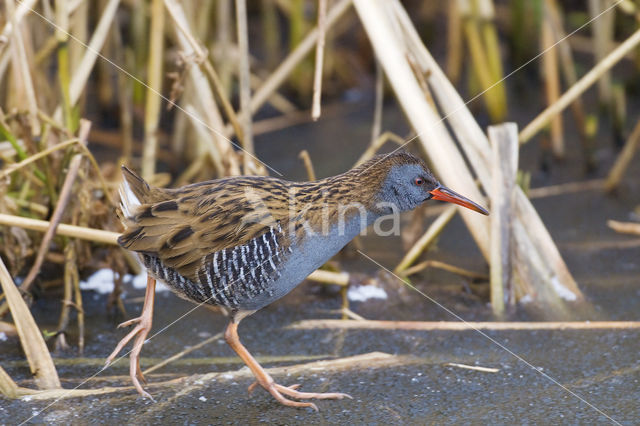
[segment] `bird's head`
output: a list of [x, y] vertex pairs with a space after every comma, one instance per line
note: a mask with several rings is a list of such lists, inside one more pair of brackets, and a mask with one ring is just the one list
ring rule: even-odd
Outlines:
[[488, 216], [487, 211], [478, 204], [440, 184], [421, 159], [404, 151], [399, 151], [388, 155], [380, 155], [361, 166], [363, 171], [376, 169], [380, 174], [381, 184], [377, 200], [395, 204], [401, 212], [413, 209], [427, 200], [431, 199], [454, 203]]

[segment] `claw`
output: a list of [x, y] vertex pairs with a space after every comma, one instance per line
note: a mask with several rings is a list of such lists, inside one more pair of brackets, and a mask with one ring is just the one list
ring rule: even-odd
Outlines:
[[145, 296], [145, 300], [142, 313], [139, 317], [121, 323], [118, 328], [126, 327], [135, 324], [135, 326], [118, 344], [114, 350], [107, 359], [105, 364], [105, 368], [111, 364], [115, 358], [122, 350], [128, 342], [135, 338], [130, 354], [130, 364], [129, 369], [130, 377], [134, 386], [140, 395], [155, 402], [152, 396], [144, 390], [140, 382], [147, 383], [140, 367], [140, 355], [142, 347], [151, 329], [153, 312], [153, 303], [155, 288], [155, 278], [149, 277]]

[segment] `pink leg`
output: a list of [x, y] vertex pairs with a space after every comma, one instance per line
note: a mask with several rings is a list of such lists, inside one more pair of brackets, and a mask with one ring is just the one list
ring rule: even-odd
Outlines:
[[139, 359], [140, 353], [145, 340], [151, 329], [152, 324], [156, 279], [148, 275], [148, 280], [147, 285], [142, 313], [139, 317], [126, 321], [119, 325], [118, 328], [124, 327], [136, 324], [135, 328], [124, 337], [118, 344], [115, 349], [109, 356], [106, 361], [107, 366], [112, 362], [117, 355], [132, 338], [136, 337], [130, 354], [130, 376], [134, 386], [140, 395], [153, 400], [150, 394], [143, 389], [137, 377], [146, 383], [145, 379], [140, 368]]
[[238, 324], [232, 321], [227, 328], [225, 332], [225, 338], [227, 342], [247, 365], [256, 377], [257, 381], [249, 387], [249, 393], [259, 384], [269, 392], [277, 401], [286, 406], [301, 407], [310, 407], [317, 411], [317, 406], [310, 402], [299, 402], [288, 399], [282, 394], [299, 399], [334, 399], [351, 398], [348, 394], [340, 393], [317, 393], [299, 392], [295, 390], [299, 385], [294, 385], [287, 387], [277, 384], [270, 375], [266, 372], [249, 352], [241, 343], [237, 331]]

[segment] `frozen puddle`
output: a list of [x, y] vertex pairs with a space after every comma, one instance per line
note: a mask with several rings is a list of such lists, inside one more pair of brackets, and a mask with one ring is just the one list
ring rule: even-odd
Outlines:
[[347, 294], [349, 301], [356, 302], [362, 302], [366, 301], [370, 299], [379, 299], [386, 300], [388, 296], [386, 292], [383, 288], [373, 285], [362, 285], [360, 286], [353, 286], [349, 287]]

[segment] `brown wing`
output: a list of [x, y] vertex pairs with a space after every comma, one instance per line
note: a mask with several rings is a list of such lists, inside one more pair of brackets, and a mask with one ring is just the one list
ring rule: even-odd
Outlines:
[[195, 280], [203, 258], [211, 253], [243, 244], [267, 231], [279, 223], [284, 229], [288, 220], [288, 183], [279, 179], [260, 177], [235, 177], [200, 183], [176, 189], [161, 189], [150, 187], [141, 179], [132, 173], [136, 180], [125, 175], [133, 192], [142, 204], [131, 211], [131, 216], [122, 220], [127, 229], [118, 240], [121, 246], [130, 250], [156, 256], [167, 266], [171, 267], [186, 277]]

